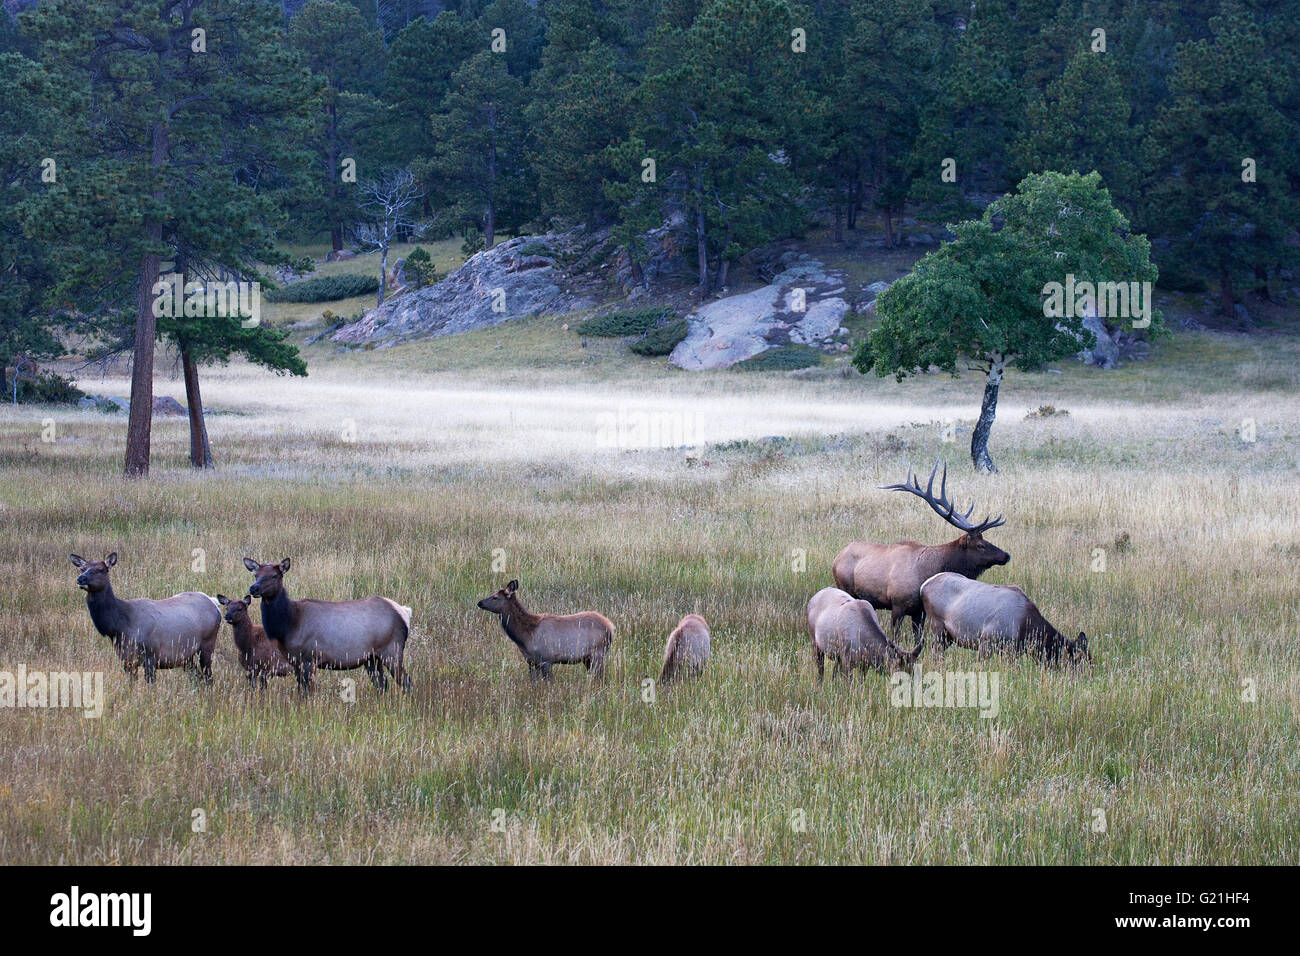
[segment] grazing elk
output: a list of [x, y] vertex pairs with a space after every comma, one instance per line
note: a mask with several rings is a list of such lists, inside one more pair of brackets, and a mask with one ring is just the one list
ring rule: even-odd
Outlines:
[[1002, 516], [977, 522], [969, 521], [975, 504], [964, 514], [958, 514], [947, 496], [945, 463], [938, 499], [933, 496], [933, 483], [940, 463], [937, 459], [926, 489], [922, 490], [909, 467], [906, 483], [882, 486], [884, 490], [906, 491], [919, 497], [947, 522], [963, 532], [956, 540], [931, 547], [908, 539], [885, 545], [853, 541], [842, 550], [833, 563], [833, 576], [837, 585], [857, 598], [869, 601], [875, 609], [890, 609], [891, 629], [897, 634], [903, 617], [912, 618], [914, 639], [921, 634], [924, 616], [919, 590], [928, 577], [943, 572], [954, 572], [974, 580], [991, 566], [1008, 564], [1009, 555], [983, 538], [983, 533], [1006, 523]]
[[120, 599], [114, 594], [109, 578], [110, 569], [118, 562], [115, 551], [101, 561], [88, 561], [74, 553], [68, 558], [79, 571], [76, 584], [86, 592], [86, 601], [92, 621], [99, 632], [111, 640], [126, 673], [134, 680], [138, 667], [143, 666], [147, 683], [154, 683], [157, 670], [183, 666], [194, 669], [196, 656], [199, 675], [204, 683], [211, 683], [211, 661], [221, 624], [221, 614], [214, 599], [202, 592], [186, 592], [164, 599]]
[[384, 667], [404, 691], [411, 690], [411, 680], [403, 665], [404, 647], [409, 635], [411, 609], [382, 596], [335, 602], [308, 599], [290, 600], [283, 579], [291, 564], [289, 557], [279, 563], [263, 564], [246, 557], [243, 564], [255, 577], [248, 594], [261, 599], [262, 625], [268, 638], [281, 644], [302, 691], [310, 691], [314, 669], [349, 670], [364, 666], [375, 686], [383, 692], [388, 688]]
[[665, 686], [680, 678], [698, 676], [704, 670], [710, 655], [711, 634], [707, 623], [703, 617], [697, 614], [688, 614], [682, 618], [667, 640], [659, 683]]
[[849, 674], [857, 667], [891, 671], [905, 668], [914, 663], [923, 648], [924, 636], [912, 651], [905, 651], [892, 643], [882, 630], [871, 603], [857, 598], [838, 588], [827, 587], [818, 592], [808, 602], [807, 617], [819, 683], [824, 677], [824, 657], [829, 656], [835, 660], [834, 676], [839, 676], [843, 672]]
[[476, 603], [479, 608], [499, 615], [501, 625], [507, 636], [517, 646], [527, 662], [531, 679], [552, 679], [552, 664], [574, 664], [582, 662], [595, 680], [603, 677], [605, 660], [614, 635], [614, 624], [598, 612], [587, 611], [569, 615], [532, 614], [523, 607], [517, 596], [519, 582], [513, 579], [505, 587]]
[[233, 638], [239, 653], [239, 662], [246, 672], [250, 688], [258, 687], [266, 689], [269, 678], [287, 676], [291, 671], [291, 667], [283, 648], [279, 643], [268, 638], [263, 627], [253, 623], [249, 611], [252, 601], [251, 596], [241, 599], [231, 599], [219, 593], [216, 601], [225, 608], [224, 619], [232, 625]]
[[940, 651], [951, 641], [963, 647], [977, 650], [982, 658], [995, 649], [1011, 649], [1018, 655], [1030, 651], [1046, 662], [1058, 663], [1063, 648], [1070, 662], [1090, 661], [1087, 636], [1082, 631], [1075, 639], [1066, 638], [1045, 619], [1037, 607], [1019, 587], [980, 582], [948, 571], [934, 575], [923, 584], [921, 593], [926, 615], [932, 625]]

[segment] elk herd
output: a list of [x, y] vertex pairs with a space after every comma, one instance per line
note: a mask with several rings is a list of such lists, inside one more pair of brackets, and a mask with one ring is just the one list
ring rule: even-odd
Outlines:
[[[962, 534], [956, 540], [933, 546], [905, 539], [888, 545], [856, 541], [847, 545], [831, 564], [835, 586], [821, 589], [806, 604], [806, 619], [818, 681], [822, 680], [827, 656], [834, 662], [834, 674], [850, 676], [859, 668], [890, 672], [912, 667], [931, 633], [938, 653], [953, 643], [986, 657], [992, 653], [1033, 654], [1046, 663], [1091, 661], [1086, 634], [1066, 639], [1018, 586], [979, 582], [982, 572], [1009, 563], [1009, 555], [982, 537], [984, 533], [1005, 523], [1001, 516], [972, 523], [973, 506], [962, 514], [948, 498], [945, 465], [936, 497], [937, 460], [924, 490], [910, 469], [905, 483], [882, 487], [913, 494]], [[387, 690], [389, 677], [406, 692], [413, 686], [404, 662], [413, 609], [381, 595], [340, 602], [290, 598], [284, 582], [292, 562], [262, 563], [246, 557], [242, 564], [254, 577], [243, 599], [191, 591], [158, 600], [117, 598], [109, 578], [118, 557], [115, 552], [96, 562], [70, 554], [94, 627], [112, 643], [126, 673], [133, 679], [142, 667], [146, 681], [153, 684], [157, 670], [184, 667], [211, 684], [211, 663], [223, 619], [230, 625], [232, 639], [250, 687], [265, 688], [271, 678], [293, 674], [301, 691], [310, 691], [315, 671], [365, 669], [376, 689]], [[551, 680], [553, 665], [582, 663], [593, 679], [601, 680], [616, 629], [610, 619], [592, 610], [567, 615], [526, 611], [519, 597], [519, 582], [515, 580], [477, 603], [478, 608], [498, 616], [502, 630], [523, 656], [532, 679]], [[684, 615], [667, 639], [659, 682], [663, 687], [702, 673], [711, 655], [711, 631], [701, 614]], [[905, 618], [911, 621], [913, 648], [896, 645]], [[888, 609], [892, 640], [876, 615]], [[260, 625], [252, 620], [253, 598], [260, 600]]]

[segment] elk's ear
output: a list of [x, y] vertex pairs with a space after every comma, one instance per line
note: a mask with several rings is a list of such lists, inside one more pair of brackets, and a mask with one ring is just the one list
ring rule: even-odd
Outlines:
[[248, 557], [243, 558], [243, 563], [247, 570], [254, 573], [258, 571], [260, 565], [256, 561]]
[[105, 558], [105, 562], [111, 569], [117, 562], [118, 557], [116, 552], [112, 552]]
[[81, 569], [85, 567], [87, 563], [80, 555], [74, 554], [69, 554], [68, 556], [70, 561], [76, 568]]
[[518, 590], [519, 584], [519, 580], [512, 580], [507, 584], [506, 589], [507, 593], [513, 594]]
[[290, 558], [286, 557], [287, 558], [283, 559], [279, 566], [282, 574], [286, 573], [289, 571], [291, 563]]
[[216, 598], [219, 605], [224, 606], [228, 604], [229, 600], [226, 596], [222, 594], [218, 594]]

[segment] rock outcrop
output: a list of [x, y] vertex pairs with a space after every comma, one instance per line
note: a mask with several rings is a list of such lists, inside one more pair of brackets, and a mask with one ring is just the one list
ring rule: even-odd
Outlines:
[[705, 304], [688, 316], [689, 330], [685, 339], [674, 349], [670, 361], [674, 366], [689, 370], [724, 368], [773, 348], [796, 344], [835, 349], [842, 334], [842, 323], [850, 307], [844, 296], [844, 278], [840, 273], [826, 270], [821, 263], [802, 253], [787, 252], [778, 263], [782, 268], [768, 284], [750, 292], [727, 296]]
[[402, 341], [456, 333], [493, 326], [509, 320], [551, 312], [566, 312], [582, 303], [566, 289], [563, 273], [557, 265], [556, 251], [546, 240], [553, 237], [517, 237], [471, 257], [457, 270], [430, 287], [410, 291], [364, 313], [358, 321], [342, 326], [330, 336], [336, 342], [351, 345], [374, 343], [382, 347]]

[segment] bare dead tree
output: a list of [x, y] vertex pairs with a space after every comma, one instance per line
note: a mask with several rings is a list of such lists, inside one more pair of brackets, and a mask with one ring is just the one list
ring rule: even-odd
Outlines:
[[414, 175], [405, 168], [388, 173], [379, 179], [359, 184], [362, 197], [360, 207], [366, 219], [354, 229], [354, 241], [359, 248], [369, 251], [378, 251], [381, 256], [381, 276], [377, 305], [382, 305], [386, 294], [388, 253], [392, 243], [403, 237], [418, 237], [430, 224], [416, 219], [415, 212], [420, 208], [424, 195]]

